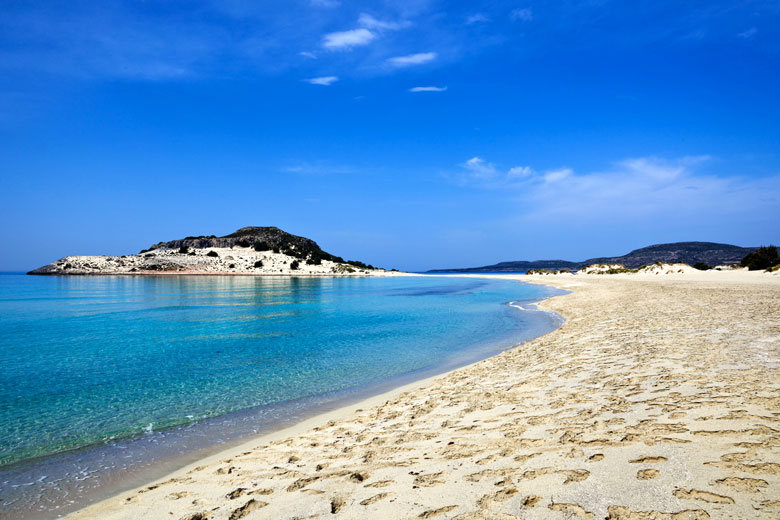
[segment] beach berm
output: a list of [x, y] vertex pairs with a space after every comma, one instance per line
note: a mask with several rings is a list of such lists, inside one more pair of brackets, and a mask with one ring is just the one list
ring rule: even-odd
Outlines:
[[572, 292], [546, 301], [540, 307], [560, 313], [567, 321], [559, 330], [486, 360], [348, 408], [193, 464], [163, 479], [71, 514], [70, 519], [285, 519], [302, 518], [387, 519], [535, 519], [690, 520], [740, 518], [780, 518], [780, 278], [764, 273], [736, 271], [649, 275], [518, 276], [514, 278], [558, 286]]

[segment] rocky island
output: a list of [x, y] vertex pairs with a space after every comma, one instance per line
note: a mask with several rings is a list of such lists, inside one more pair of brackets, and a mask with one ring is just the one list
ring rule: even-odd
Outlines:
[[359, 261], [347, 260], [323, 251], [315, 241], [288, 233], [276, 227], [244, 227], [226, 236], [193, 236], [155, 244], [137, 254], [120, 256], [68, 256], [28, 272], [32, 275], [124, 275], [199, 274], [286, 275], [352, 276], [379, 275], [388, 275], [394, 272], [376, 268]]

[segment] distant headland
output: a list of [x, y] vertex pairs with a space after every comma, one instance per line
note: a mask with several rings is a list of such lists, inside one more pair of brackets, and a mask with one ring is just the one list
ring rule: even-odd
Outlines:
[[68, 256], [28, 272], [32, 275], [106, 275], [215, 274], [298, 275], [356, 276], [363, 275], [387, 275], [393, 273], [355, 260], [347, 260], [326, 252], [313, 240], [288, 233], [276, 227], [244, 227], [228, 235], [191, 236], [166, 242], [159, 242], [135, 254], [120, 256]]
[[658, 244], [634, 250], [623, 256], [594, 258], [582, 261], [552, 260], [517, 261], [508, 261], [482, 267], [443, 269], [427, 271], [432, 273], [441, 272], [524, 272], [534, 269], [565, 269], [576, 270], [594, 264], [621, 264], [627, 268], [636, 268], [658, 262], [663, 262], [671, 264], [682, 263], [693, 265], [699, 263], [707, 264], [711, 266], [737, 264], [749, 253], [755, 251], [758, 247], [742, 247], [733, 245], [707, 242], [677, 242], [673, 243]]

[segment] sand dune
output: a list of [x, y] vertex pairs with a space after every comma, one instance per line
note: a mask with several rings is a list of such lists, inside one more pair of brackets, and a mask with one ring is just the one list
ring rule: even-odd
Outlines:
[[290, 519], [294, 518], [575, 519], [637, 519], [780, 518], [780, 278], [756, 273], [737, 272], [660, 276], [646, 275], [522, 277], [574, 291], [544, 302], [542, 307], [562, 314], [568, 321], [556, 332], [484, 361], [262, 439], [191, 466], [150, 485], [123, 494], [69, 516], [73, 519]]

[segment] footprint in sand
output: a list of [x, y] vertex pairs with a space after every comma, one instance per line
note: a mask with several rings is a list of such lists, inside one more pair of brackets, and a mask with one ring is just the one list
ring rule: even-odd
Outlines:
[[652, 468], [642, 469], [637, 472], [637, 479], [642, 480], [648, 480], [656, 478], [659, 475], [660, 471]]
[[561, 503], [551, 503], [548, 507], [550, 510], [555, 511], [562, 512], [568, 515], [575, 515], [580, 518], [585, 519], [590, 519], [594, 518], [593, 513], [587, 511], [581, 506], [577, 504]]
[[190, 493], [186, 491], [181, 491], [183, 492], [179, 492], [168, 494], [165, 498], [169, 500], [178, 500], [185, 497], [190, 496], [191, 493]]
[[256, 510], [264, 507], [268, 505], [268, 502], [259, 501], [255, 499], [251, 499], [242, 506], [234, 510], [230, 515], [229, 520], [237, 520], [244, 517], [248, 515], [252, 512]]
[[702, 501], [710, 503], [727, 504], [733, 504], [734, 500], [730, 497], [716, 494], [710, 492], [692, 489], [688, 490], [678, 488], [673, 493], [674, 496], [680, 499], [690, 499]]
[[380, 493], [361, 501], [360, 505], [366, 506], [382, 500], [392, 495], [389, 493]]
[[662, 456], [644, 456], [637, 459], [629, 461], [632, 463], [637, 463], [641, 464], [650, 463], [657, 463], [666, 462], [668, 459]]
[[716, 484], [728, 486], [738, 491], [752, 493], [756, 493], [768, 486], [768, 482], [762, 479], [733, 477], [729, 477], [714, 481]]
[[446, 506], [441, 508], [430, 510], [425, 511], [418, 516], [418, 518], [424, 518], [422, 519], [432, 518], [444, 514], [457, 508], [457, 505]]

